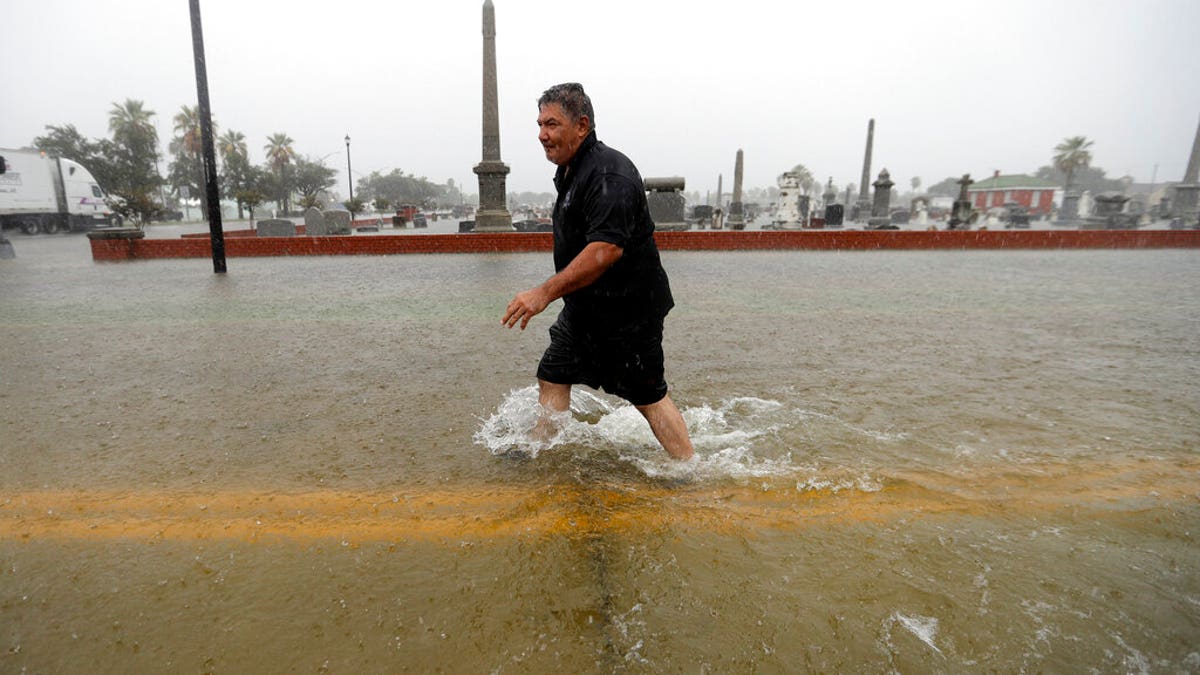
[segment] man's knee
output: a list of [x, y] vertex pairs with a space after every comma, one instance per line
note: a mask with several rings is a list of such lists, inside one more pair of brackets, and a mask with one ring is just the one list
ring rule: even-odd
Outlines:
[[668, 396], [664, 393], [658, 400], [652, 403], [644, 404], [634, 404], [635, 409], [639, 411], [644, 416], [648, 416], [655, 413], [660, 410], [668, 410], [673, 407]]

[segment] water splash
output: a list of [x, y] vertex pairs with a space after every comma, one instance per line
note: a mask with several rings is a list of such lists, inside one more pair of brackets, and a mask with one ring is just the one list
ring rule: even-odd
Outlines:
[[808, 424], [818, 414], [791, 408], [778, 401], [741, 395], [715, 403], [686, 407], [681, 410], [696, 449], [696, 459], [690, 462], [673, 461], [664, 453], [641, 414], [634, 407], [618, 399], [578, 388], [572, 390], [570, 410], [553, 416], [556, 430], [551, 437], [538, 438], [534, 428], [542, 411], [538, 403], [536, 385], [510, 391], [492, 415], [483, 420], [473, 439], [496, 455], [515, 455], [536, 459], [544, 452], [615, 452], [616, 458], [649, 478], [688, 482], [722, 479], [769, 479], [788, 478], [787, 486], [802, 490], [853, 488], [867, 490], [878, 489], [878, 481], [867, 475], [831, 478], [818, 465], [795, 463], [793, 449], [784, 438], [789, 430]]
[[908, 631], [939, 655], [944, 655], [934, 642], [938, 628], [938, 619], [934, 617], [926, 617], [918, 615], [909, 616], [895, 611], [887, 621], [885, 627], [890, 637], [890, 624], [897, 623]]

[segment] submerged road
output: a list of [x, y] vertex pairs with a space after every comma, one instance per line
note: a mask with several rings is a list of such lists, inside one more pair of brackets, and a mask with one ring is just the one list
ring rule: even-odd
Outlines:
[[159, 490], [49, 490], [18, 492], [0, 499], [0, 538], [12, 540], [226, 540], [256, 542], [335, 540], [347, 545], [404, 540], [453, 543], [468, 539], [489, 539], [531, 535], [636, 534], [668, 527], [705, 530], [718, 534], [747, 534], [759, 529], [796, 530], [845, 522], [888, 522], [915, 516], [1035, 517], [1041, 513], [1101, 520], [1128, 512], [1177, 504], [1195, 506], [1200, 497], [1200, 460], [1139, 460], [1126, 463], [1026, 465], [991, 474], [899, 473], [884, 479], [881, 489], [765, 488], [761, 486], [687, 487], [558, 484], [535, 488], [469, 484], [437, 487], [402, 487], [390, 492], [220, 490], [206, 493]]

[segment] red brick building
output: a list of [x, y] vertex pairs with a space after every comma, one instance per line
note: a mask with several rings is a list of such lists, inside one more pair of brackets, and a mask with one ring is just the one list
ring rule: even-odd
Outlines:
[[1031, 215], [1042, 215], [1049, 214], [1053, 206], [1054, 192], [1061, 188], [1053, 182], [1022, 174], [1012, 175], [1000, 175], [998, 170], [991, 178], [976, 182], [968, 188], [968, 196], [973, 206], [979, 210], [985, 212], [992, 208], [999, 207], [1014, 203], [1026, 207]]

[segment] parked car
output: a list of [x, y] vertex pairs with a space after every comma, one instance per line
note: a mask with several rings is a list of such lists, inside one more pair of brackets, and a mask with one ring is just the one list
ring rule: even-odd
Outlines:
[[1006, 212], [1002, 217], [1006, 228], [1011, 228], [1026, 229], [1030, 227], [1030, 216], [1028, 208], [1018, 203], [1007, 203], [1005, 206]]
[[161, 221], [182, 221], [184, 213], [177, 209], [169, 207], [161, 207], [159, 215], [154, 219]]

